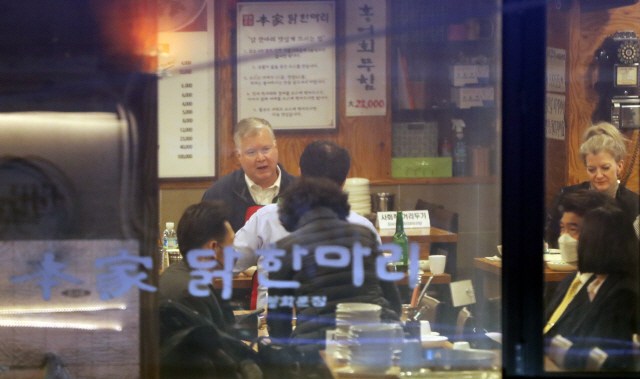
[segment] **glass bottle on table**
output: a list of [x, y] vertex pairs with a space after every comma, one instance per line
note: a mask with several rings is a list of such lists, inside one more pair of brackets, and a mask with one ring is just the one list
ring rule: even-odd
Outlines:
[[396, 217], [396, 231], [393, 237], [393, 242], [399, 245], [402, 249], [402, 257], [400, 261], [400, 265], [405, 266], [405, 269], [408, 264], [408, 238], [404, 231], [403, 219], [403, 215], [402, 211], [398, 211]]

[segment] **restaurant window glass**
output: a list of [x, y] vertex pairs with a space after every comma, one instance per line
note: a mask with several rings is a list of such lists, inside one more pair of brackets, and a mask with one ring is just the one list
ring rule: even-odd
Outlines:
[[548, 372], [621, 372], [638, 371], [638, 304], [639, 300], [637, 220], [638, 212], [638, 103], [638, 83], [637, 24], [628, 20], [628, 16], [640, 13], [640, 6], [634, 1], [558, 1], [547, 7], [545, 112], [545, 203], [546, 207], [544, 257], [544, 310], [543, 331], [544, 369]]

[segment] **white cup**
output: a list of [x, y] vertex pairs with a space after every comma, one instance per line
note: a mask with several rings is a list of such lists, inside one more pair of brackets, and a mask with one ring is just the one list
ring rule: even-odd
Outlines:
[[430, 269], [432, 273], [432, 274], [436, 275], [443, 274], [445, 269], [446, 257], [445, 255], [432, 255], [429, 257], [430, 265]]
[[423, 320], [421, 320], [420, 323], [420, 330], [421, 336], [430, 336], [432, 332], [431, 329], [429, 321]]

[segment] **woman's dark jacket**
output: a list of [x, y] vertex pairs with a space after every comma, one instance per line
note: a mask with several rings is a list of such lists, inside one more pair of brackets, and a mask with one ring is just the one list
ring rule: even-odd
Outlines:
[[[377, 239], [373, 232], [367, 228], [340, 220], [336, 214], [328, 208], [320, 207], [309, 211], [302, 216], [298, 223], [298, 229], [288, 236], [278, 241], [276, 248], [286, 250], [286, 256], [282, 258], [282, 266], [279, 271], [269, 273], [270, 280], [296, 280], [302, 285], [297, 289], [269, 288], [269, 301], [270, 305], [267, 316], [270, 336], [277, 338], [291, 337], [301, 343], [324, 345], [326, 329], [334, 329], [336, 304], [350, 302], [370, 303], [382, 306], [381, 321], [398, 320], [401, 313], [401, 302], [396, 283], [379, 280], [376, 274], [376, 257], [382, 254], [378, 247]], [[352, 253], [352, 247], [357, 241], [364, 247], [371, 247], [371, 254], [363, 258], [364, 270], [364, 283], [358, 287], [354, 286], [352, 272], [352, 259], [347, 267], [324, 267], [317, 264], [315, 258], [316, 247], [327, 246], [338, 246], [347, 247]], [[291, 321], [292, 317], [292, 308], [284, 306], [271, 309], [271, 304], [283, 296], [306, 297], [310, 299], [314, 296], [326, 296], [326, 305], [320, 306], [296, 307], [296, 329], [292, 332]], [[307, 249], [310, 253], [303, 258], [301, 270], [295, 272], [292, 266], [292, 252], [295, 244]]]
[[627, 277], [609, 275], [594, 297], [580, 315], [575, 316], [571, 328], [566, 329], [563, 337], [570, 340], [573, 344], [565, 356], [564, 361], [564, 368], [571, 370], [583, 370], [587, 368], [588, 356], [592, 349], [597, 347], [608, 355], [602, 367], [603, 370], [627, 370], [632, 369], [633, 358], [632, 341], [632, 334], [637, 333], [638, 319], [638, 285], [637, 281]]
[[[558, 239], [560, 235], [560, 222], [563, 213], [559, 208], [562, 198], [567, 194], [580, 190], [590, 190], [590, 182], [587, 181], [576, 185], [564, 187], [560, 189], [553, 201], [551, 206], [548, 210], [546, 223], [545, 238], [550, 248], [558, 248]], [[616, 194], [616, 201], [618, 205], [626, 214], [632, 223], [640, 212], [639, 207], [639, 202], [640, 196], [634, 192], [621, 185], [620, 185]]]

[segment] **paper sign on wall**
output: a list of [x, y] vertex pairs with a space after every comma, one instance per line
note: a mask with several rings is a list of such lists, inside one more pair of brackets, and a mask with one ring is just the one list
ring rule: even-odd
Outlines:
[[566, 93], [565, 77], [566, 55], [566, 50], [548, 47], [547, 49], [546, 66], [546, 91]]
[[215, 58], [215, 49], [213, 0], [187, 1], [176, 1], [175, 8], [165, 3], [159, 3], [158, 42], [160, 53], [158, 59], [159, 72], [158, 91], [158, 104], [159, 150], [158, 154], [159, 176], [163, 178], [211, 177], [216, 175], [215, 134], [215, 69], [211, 63]]
[[546, 107], [545, 116], [546, 137], [552, 139], [565, 140], [565, 102], [566, 96], [559, 94], [547, 93], [546, 96], [545, 109]]
[[[416, 211], [403, 211], [403, 224], [405, 229], [416, 228], [423, 228], [430, 227], [430, 221], [428, 211], [424, 210], [420, 210]], [[395, 229], [397, 212], [378, 212], [377, 215], [378, 224], [380, 229]]]
[[238, 58], [237, 81], [237, 118], [257, 117], [267, 119], [274, 129], [333, 129], [337, 128], [336, 107], [335, 3], [323, 1], [285, 2], [238, 2], [237, 23], [237, 54]]
[[386, 37], [384, 31], [386, 27], [386, 0], [348, 0], [346, 4], [346, 23], [345, 27], [346, 35], [349, 40], [346, 46], [346, 73], [345, 77], [346, 85], [346, 117], [359, 116], [381, 116], [386, 115], [387, 104], [386, 99]]

